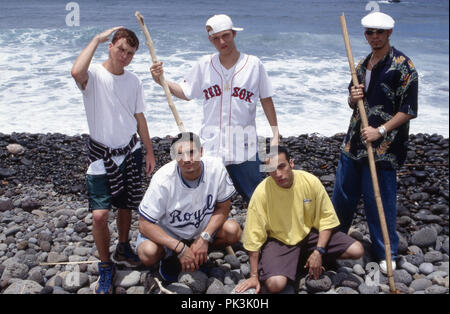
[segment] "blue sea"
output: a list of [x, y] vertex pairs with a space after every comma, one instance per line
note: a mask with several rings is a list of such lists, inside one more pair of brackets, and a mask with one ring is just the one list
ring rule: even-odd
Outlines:
[[[88, 132], [82, 96], [70, 74], [71, 67], [77, 56], [96, 34], [114, 26], [122, 25], [135, 31], [141, 40], [141, 46], [128, 69], [136, 73], [144, 83], [147, 120], [151, 136], [175, 135], [178, 129], [170, 111], [162, 88], [154, 83], [148, 70], [151, 60], [143, 34], [134, 15], [136, 10], [142, 14], [152, 37], [159, 60], [164, 62], [166, 79], [180, 81], [200, 56], [216, 52], [208, 40], [204, 26], [207, 19], [214, 14], [224, 13], [231, 16], [235, 25], [245, 29], [235, 38], [240, 51], [258, 56], [268, 71], [275, 93], [273, 98], [278, 116], [280, 132], [283, 136], [317, 133], [324, 136], [330, 136], [347, 130], [351, 114], [346, 102], [350, 74], [339, 20], [340, 14], [345, 13], [355, 62], [369, 53], [370, 49], [364, 38], [360, 19], [372, 10], [379, 10], [392, 16], [397, 21], [390, 43], [411, 58], [419, 72], [419, 116], [411, 122], [411, 133], [436, 133], [449, 137], [449, 0], [411, 0], [392, 3], [387, 1], [329, 0], [230, 0], [221, 2], [201, 0], [62, 1], [50, 0], [20, 0], [10, 1], [0, 0], [0, 133], [25, 132], [39, 133], [56, 132], [72, 135]], [[175, 104], [187, 130], [199, 131], [201, 123], [201, 100], [184, 101], [175, 99]], [[260, 135], [270, 136], [271, 132], [262, 109], [257, 110], [257, 127]], [[93, 59], [93, 63], [102, 63], [107, 57], [107, 43], [99, 46]]]

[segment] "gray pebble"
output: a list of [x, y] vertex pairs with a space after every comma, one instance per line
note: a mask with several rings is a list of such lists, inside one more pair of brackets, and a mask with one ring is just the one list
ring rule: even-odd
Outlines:
[[424, 290], [429, 287], [432, 286], [432, 281], [425, 278], [419, 278], [421, 279], [416, 279], [410, 284], [410, 288], [414, 289], [416, 291]]
[[449, 290], [448, 289], [448, 288], [436, 285], [433, 285], [425, 289], [425, 294], [447, 294]]
[[422, 263], [419, 267], [419, 271], [424, 274], [427, 275], [431, 274], [434, 270], [433, 264], [429, 263]]

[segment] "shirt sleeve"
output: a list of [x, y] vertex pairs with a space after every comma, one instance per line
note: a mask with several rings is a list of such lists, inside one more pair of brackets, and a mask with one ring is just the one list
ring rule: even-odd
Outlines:
[[80, 90], [84, 96], [91, 94], [94, 88], [94, 82], [96, 75], [95, 71], [93, 68], [89, 68], [88, 71], [88, 81], [86, 85], [85, 89], [82, 89], [82, 86], [79, 82], [75, 81], [77, 86]]
[[258, 60], [259, 66], [259, 71], [260, 75], [259, 82], [259, 97], [262, 99], [266, 98], [274, 96], [273, 95], [273, 89], [268, 75], [264, 67], [264, 66], [260, 60]]
[[314, 228], [320, 232], [321, 231], [334, 228], [340, 224], [339, 220], [337, 216], [332, 203], [324, 187], [318, 178], [316, 178], [314, 190], [316, 191], [316, 213], [314, 221]]
[[144, 102], [144, 94], [142, 86], [142, 83], [139, 79], [137, 93], [136, 97], [136, 101], [135, 114], [144, 112], [145, 107]]
[[220, 162], [220, 179], [217, 198], [217, 202], [219, 203], [224, 202], [231, 198], [234, 194], [235, 193], [235, 189], [232, 181], [229, 175], [221, 161]]
[[411, 60], [408, 59], [405, 65], [407, 69], [406, 73], [402, 74], [400, 81], [400, 86], [399, 88], [403, 89], [402, 94], [402, 98], [401, 105], [399, 111], [416, 117], [418, 109], [418, 75], [414, 65]]
[[179, 85], [182, 89], [185, 96], [189, 99], [200, 98], [203, 93], [201, 87], [203, 79], [200, 62], [196, 62], [190, 72]]
[[257, 188], [253, 194], [248, 207], [246, 220], [242, 238], [242, 242], [245, 249], [249, 251], [254, 252], [258, 251], [263, 245], [266, 242], [268, 234], [267, 235], [268, 224], [266, 214], [266, 208], [267, 204], [263, 193], [259, 192], [260, 189]]
[[149, 187], [146, 192], [139, 206], [138, 210], [140, 215], [148, 221], [152, 223], [158, 223], [161, 218], [165, 215], [167, 204], [168, 196], [168, 192], [164, 184], [159, 183], [156, 173], [153, 177]]

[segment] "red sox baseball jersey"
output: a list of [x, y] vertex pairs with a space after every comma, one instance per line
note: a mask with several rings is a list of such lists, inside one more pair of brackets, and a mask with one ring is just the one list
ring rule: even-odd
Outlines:
[[256, 114], [256, 106], [259, 98], [271, 97], [273, 93], [269, 79], [262, 63], [257, 57], [241, 53], [236, 65], [228, 70], [221, 65], [218, 53], [202, 57], [194, 66], [190, 73], [180, 85], [187, 99], [203, 98], [203, 117], [200, 135], [205, 155], [213, 155], [221, 158], [225, 164], [238, 164], [250, 159], [256, 155], [257, 143], [256, 124], [255, 120]]
[[216, 202], [223, 202], [231, 198], [235, 191], [233, 184], [222, 162], [219, 158], [209, 157], [202, 157], [202, 174], [198, 186], [193, 188], [189, 187], [185, 182], [175, 161], [170, 162], [162, 167], [155, 173], [139, 207], [139, 214], [148, 221], [158, 224], [167, 234], [177, 239], [196, 239], [207, 226], [214, 211]]

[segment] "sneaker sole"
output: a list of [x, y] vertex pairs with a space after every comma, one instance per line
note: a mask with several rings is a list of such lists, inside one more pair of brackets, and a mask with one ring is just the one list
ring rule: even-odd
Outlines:
[[142, 263], [136, 264], [132, 264], [125, 260], [118, 260], [113, 257], [115, 256], [112, 256], [111, 259], [114, 263], [120, 265], [132, 268], [134, 268], [138, 267], [142, 265]]

